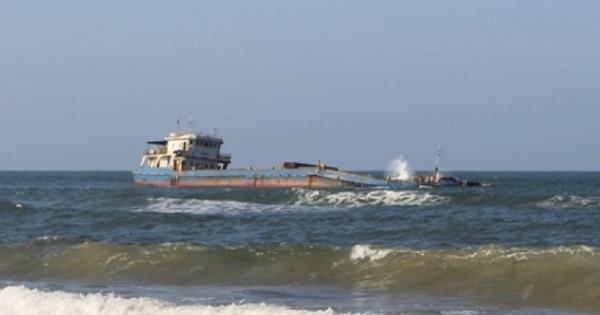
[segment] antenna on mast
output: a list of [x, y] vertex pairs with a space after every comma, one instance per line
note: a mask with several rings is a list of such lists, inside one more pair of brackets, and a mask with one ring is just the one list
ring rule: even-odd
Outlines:
[[192, 131], [193, 122], [192, 119], [192, 114], [190, 111], [188, 121], [188, 133], [191, 133]]

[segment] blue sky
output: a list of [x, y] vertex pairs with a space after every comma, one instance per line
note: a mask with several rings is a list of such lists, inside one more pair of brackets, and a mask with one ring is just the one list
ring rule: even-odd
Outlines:
[[393, 160], [403, 155], [413, 169], [429, 169], [434, 163], [437, 146], [444, 147], [443, 168], [447, 170], [600, 170], [600, 18], [600, 1], [141, 1], [1, 1], [0, 6], [0, 170], [129, 170], [136, 166], [148, 140], [157, 140], [177, 128], [178, 117], [184, 123], [192, 112], [195, 131], [212, 132], [216, 127], [225, 140], [224, 150], [233, 155], [232, 167], [271, 167], [286, 161], [322, 162], [350, 170], [385, 170]]

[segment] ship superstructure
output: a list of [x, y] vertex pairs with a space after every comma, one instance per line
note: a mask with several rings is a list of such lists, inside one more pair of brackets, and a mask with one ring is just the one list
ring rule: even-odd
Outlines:
[[168, 168], [178, 172], [186, 171], [216, 169], [226, 169], [231, 162], [231, 154], [221, 153], [220, 149], [224, 142], [221, 137], [216, 134], [210, 135], [188, 131], [186, 132], [176, 132], [168, 133], [162, 141], [148, 141], [149, 148], [142, 155], [141, 167]]

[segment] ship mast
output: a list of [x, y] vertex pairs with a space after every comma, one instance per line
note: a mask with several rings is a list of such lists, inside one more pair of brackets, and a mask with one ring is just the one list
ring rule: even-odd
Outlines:
[[442, 150], [441, 143], [438, 147], [437, 152], [436, 165], [434, 171], [433, 178], [434, 176], [434, 180], [436, 183], [439, 179], [439, 162], [441, 158]]

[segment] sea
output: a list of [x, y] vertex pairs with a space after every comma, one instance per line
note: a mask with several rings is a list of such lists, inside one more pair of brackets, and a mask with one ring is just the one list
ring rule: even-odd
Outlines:
[[600, 172], [455, 172], [444, 174], [483, 183], [481, 187], [449, 188], [427, 188], [408, 190], [362, 189], [163, 188], [135, 187], [130, 171], [1, 171], [0, 176], [0, 314], [128, 314], [224, 314], [233, 315], [276, 314], [413, 314], [417, 315], [532, 314], [600, 314]]

